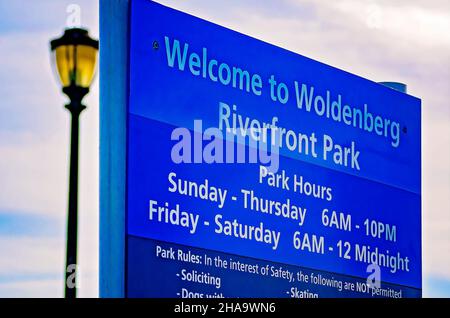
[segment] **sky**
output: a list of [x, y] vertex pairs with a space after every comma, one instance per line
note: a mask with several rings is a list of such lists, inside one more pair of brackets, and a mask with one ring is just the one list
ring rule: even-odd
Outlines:
[[[424, 297], [450, 297], [450, 108], [448, 102], [450, 98], [450, 2], [446, 0], [335, 0], [230, 0], [218, 1], [200, 0], [180, 1], [164, 0], [159, 2], [328, 64], [375, 81], [395, 81], [407, 83], [409, 93], [422, 99], [422, 155], [423, 287]], [[89, 29], [92, 37], [98, 38], [98, 2], [91, 0], [0, 0], [0, 143], [0, 297], [62, 297], [64, 284], [65, 233], [67, 206], [69, 131], [69, 114], [62, 106], [68, 101], [61, 92], [52, 68], [49, 47], [49, 40], [60, 35], [70, 19], [71, 3], [79, 6], [82, 25]], [[82, 114], [80, 141], [79, 244], [80, 283], [79, 296], [84, 297], [98, 297], [98, 82], [97, 78], [84, 102], [89, 108]]]

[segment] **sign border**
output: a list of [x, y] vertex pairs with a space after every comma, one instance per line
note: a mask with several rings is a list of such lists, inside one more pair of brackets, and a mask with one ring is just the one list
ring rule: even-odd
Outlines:
[[[127, 160], [127, 140], [129, 81], [129, 45], [131, 0], [100, 0], [99, 4], [100, 22], [100, 67], [99, 152], [99, 188], [99, 226], [99, 297], [116, 298], [126, 297], [126, 248], [127, 172], [126, 164]], [[406, 94], [406, 85], [392, 82], [383, 82], [378, 83]]]

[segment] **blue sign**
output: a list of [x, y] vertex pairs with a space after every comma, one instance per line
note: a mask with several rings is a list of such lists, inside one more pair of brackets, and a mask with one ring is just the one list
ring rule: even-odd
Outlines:
[[126, 295], [132, 297], [414, 297], [421, 297], [421, 152], [420, 99], [214, 24], [147, 0], [132, 0], [131, 7], [129, 52], [129, 94], [127, 130]]

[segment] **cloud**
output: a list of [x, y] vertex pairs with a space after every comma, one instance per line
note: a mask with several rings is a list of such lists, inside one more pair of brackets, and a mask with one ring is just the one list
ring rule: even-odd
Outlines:
[[[11, 297], [63, 297], [65, 257], [65, 235], [60, 233], [53, 235], [34, 235], [32, 231], [26, 234], [17, 233], [12, 235], [0, 231], [0, 275], [0, 298], [3, 295]], [[80, 283], [79, 296], [84, 297], [98, 297], [98, 244], [88, 226], [84, 225], [84, 229], [81, 229], [79, 247], [79, 260], [78, 258]], [[56, 223], [61, 227], [61, 219], [58, 223], [54, 221], [44, 225], [44, 228]], [[41, 291], [36, 287], [45, 284], [46, 289]], [[30, 285], [33, 281], [38, 285], [34, 288], [34, 283]], [[12, 292], [17, 294], [8, 294]]]
[[21, 33], [25, 32], [32, 33], [38, 30], [52, 31], [63, 28], [67, 23], [69, 16], [68, 9], [71, 4], [79, 5], [81, 9], [81, 23], [86, 26], [96, 27], [98, 18], [98, 1], [86, 0], [41, 0], [37, 1], [23, 0], [16, 0], [12, 1], [6, 0], [0, 0], [0, 33]]
[[60, 279], [34, 279], [30, 278], [22, 281], [10, 282], [0, 282], [0, 298], [60, 298], [63, 293], [63, 286]]

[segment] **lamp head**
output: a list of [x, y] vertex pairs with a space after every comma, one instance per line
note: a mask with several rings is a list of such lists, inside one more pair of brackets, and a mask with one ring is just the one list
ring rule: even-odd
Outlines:
[[51, 48], [53, 55], [53, 63], [55, 64], [63, 90], [71, 99], [78, 96], [70, 96], [70, 94], [81, 94], [80, 102], [83, 97], [89, 92], [89, 88], [94, 77], [97, 61], [97, 56], [99, 45], [98, 41], [90, 38], [87, 30], [79, 28], [66, 29], [62, 37], [55, 39], [50, 42]]

